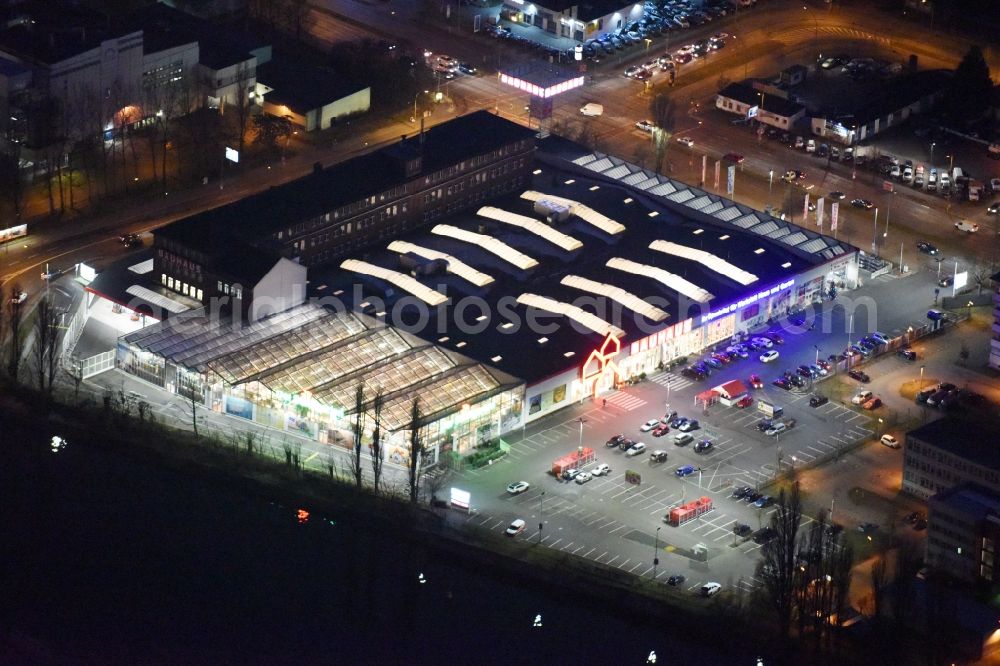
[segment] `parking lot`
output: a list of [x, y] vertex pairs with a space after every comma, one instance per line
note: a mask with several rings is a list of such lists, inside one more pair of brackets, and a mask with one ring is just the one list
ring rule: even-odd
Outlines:
[[[786, 391], [770, 384], [783, 371], [842, 350], [849, 339], [856, 340], [865, 332], [878, 329], [892, 335], [921, 324], [929, 298], [933, 298], [934, 274], [923, 271], [906, 277], [881, 279], [850, 295], [855, 301], [867, 296], [879, 306], [848, 313], [843, 303], [827, 301], [815, 319], [814, 329], [785, 334], [778, 361], [766, 365], [753, 356], [724, 365], [703, 382], [663, 371], [599, 400], [589, 400], [542, 419], [505, 438], [511, 445], [509, 456], [486, 468], [459, 473], [451, 485], [472, 492], [472, 513], [452, 517], [501, 533], [516, 517], [526, 520], [526, 529], [516, 538], [540, 540], [543, 545], [601, 562], [638, 575], [652, 576], [654, 548], [659, 546], [658, 580], [680, 572], [692, 590], [711, 580], [751, 588], [760, 545], [749, 538], [736, 538], [732, 529], [737, 522], [747, 524], [754, 532], [767, 525], [774, 506], [759, 509], [730, 495], [739, 486], [759, 487], [774, 477], [777, 470], [853, 455], [847, 451], [855, 442], [876, 440], [880, 410], [866, 411], [850, 402], [850, 395], [863, 385], [841, 373], [813, 380], [813, 385]], [[750, 390], [755, 403], [744, 409], [713, 403], [706, 413], [695, 405], [695, 394], [734, 379], [746, 380], [752, 372], [762, 375], [764, 387]], [[611, 472], [582, 484], [558, 480], [549, 472], [554, 460], [582, 446], [594, 449], [597, 463], [608, 463]], [[647, 420], [661, 417], [668, 409], [699, 420], [692, 444], [675, 446], [675, 428], [659, 438], [638, 429]], [[756, 408], [761, 399], [783, 408], [785, 416], [795, 419], [795, 427], [771, 437], [754, 427], [765, 416]], [[669, 510], [703, 496], [712, 499], [713, 510], [675, 528], [663, 520]], [[619, 448], [605, 447], [606, 440], [619, 433], [646, 444], [646, 452], [630, 458]], [[913, 368], [909, 361], [889, 356], [871, 371], [878, 382], [878, 373]], [[508, 483], [523, 480], [531, 486], [517, 496], [506, 493]], [[714, 444], [707, 453], [694, 453], [694, 443], [708, 438]], [[811, 393], [827, 395], [831, 400], [814, 408], [808, 404]], [[652, 462], [650, 454], [660, 448], [668, 453], [666, 462]], [[695, 471], [680, 479], [675, 470], [689, 464]], [[640, 484], [628, 483], [625, 474], [630, 471], [640, 474]], [[698, 543], [707, 547], [704, 560], [694, 554]], [[885, 395], [892, 405], [900, 401], [899, 395]]]

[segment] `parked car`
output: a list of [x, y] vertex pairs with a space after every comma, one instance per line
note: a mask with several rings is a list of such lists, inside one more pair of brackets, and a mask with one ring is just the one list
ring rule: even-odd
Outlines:
[[779, 357], [779, 352], [775, 350], [770, 350], [763, 353], [759, 358], [760, 362], [768, 363], [777, 360]]
[[897, 355], [909, 361], [915, 361], [917, 358], [917, 354], [913, 349], [904, 349], [897, 350]]
[[696, 471], [694, 467], [690, 465], [687, 465], [680, 467], [675, 470], [675, 475], [680, 478], [683, 478], [692, 474]]
[[641, 453], [646, 453], [646, 445], [641, 442], [637, 442], [629, 447], [628, 451], [624, 454], [630, 457], [639, 455]]
[[694, 448], [695, 453], [706, 453], [713, 448], [713, 442], [709, 440], [702, 440], [695, 445]]
[[852, 404], [859, 405], [863, 404], [872, 398], [873, 396], [872, 392], [865, 390], [866, 391], [861, 391], [854, 395], [851, 400]]
[[874, 203], [868, 200], [861, 198], [857, 198], [852, 200], [851, 205], [855, 207], [864, 209], [869, 210], [874, 207]]
[[688, 444], [694, 440], [694, 436], [689, 433], [681, 433], [674, 436], [674, 444], [678, 446], [684, 446]]
[[765, 431], [765, 435], [770, 436], [774, 436], [778, 435], [786, 430], [787, 426], [782, 422], [778, 422], [773, 424]]
[[809, 402], [810, 407], [818, 407], [829, 402], [829, 398], [827, 396], [819, 395], [814, 395], [810, 397]]
[[750, 395], [746, 395], [736, 402], [736, 407], [742, 409], [749, 407], [753, 403], [753, 399]]
[[622, 441], [626, 439], [623, 434], [617, 434], [609, 438], [606, 442], [606, 447], [610, 448], [614, 448], [619, 446]]
[[590, 472], [592, 476], [604, 476], [610, 473], [611, 469], [609, 465], [605, 463], [602, 463], [593, 468]]
[[749, 378], [749, 382], [753, 389], [758, 389], [763, 388], [763, 382], [760, 376], [756, 374], [752, 374]]
[[694, 147], [694, 140], [687, 136], [683, 136], [678, 138], [677, 137], [677, 142], [690, 148]]
[[566, 481], [571, 481], [575, 479], [582, 471], [574, 468], [563, 471], [562, 475], [562, 479]]
[[897, 439], [893, 436], [889, 434], [883, 434], [880, 439], [880, 443], [890, 448], [896, 449], [900, 448], [900, 444]]
[[662, 424], [659, 425], [651, 431], [652, 436], [656, 437], [660, 437], [666, 435], [669, 431], [669, 425], [660, 423]]
[[699, 423], [697, 419], [692, 419], [686, 421], [679, 426], [678, 430], [684, 433], [699, 429]]
[[654, 450], [650, 455], [651, 462], [665, 462], [668, 458], [668, 452], [661, 450]]
[[866, 402], [862, 405], [863, 409], [868, 410], [873, 410], [878, 408], [882, 406], [882, 402], [880, 398], [876, 396]]
[[751, 526], [747, 524], [739, 523], [735, 523], [733, 530], [734, 534], [739, 537], [746, 537], [750, 535], [753, 531]]
[[762, 348], [770, 349], [773, 345], [773, 342], [770, 338], [762, 336], [756, 336], [751, 339], [751, 341]]
[[529, 482], [523, 481], [520, 481], [509, 484], [506, 489], [508, 494], [515, 495], [520, 494], [528, 490], [530, 486]]
[[671, 575], [667, 580], [667, 584], [671, 586], [678, 586], [683, 583], [686, 579], [684, 575], [677, 574], [675, 575]]
[[584, 471], [575, 477], [574, 482], [577, 484], [582, 485], [590, 481], [592, 477], [591, 473]]
[[642, 424], [639, 429], [642, 432], [649, 432], [654, 428], [660, 425], [660, 419], [652, 419]]
[[652, 133], [655, 128], [655, 126], [652, 121], [648, 120], [640, 120], [635, 123], [635, 127], [643, 132]]
[[515, 519], [508, 527], [504, 533], [508, 536], [513, 537], [523, 532], [526, 526], [526, 522], [522, 519]]
[[754, 503], [754, 507], [760, 509], [766, 508], [771, 505], [774, 501], [773, 497], [768, 495], [764, 495], [757, 499]]
[[763, 545], [772, 540], [778, 534], [772, 527], [764, 527], [753, 534], [753, 541], [758, 544]]
[[750, 486], [737, 486], [732, 492], [732, 497], [736, 499], [743, 499], [747, 493], [753, 490]]
[[848, 374], [850, 377], [863, 383], [867, 383], [870, 382], [870, 377], [864, 372], [860, 370], [856, 369], [851, 369]]
[[716, 582], [709, 582], [700, 587], [700, 592], [703, 597], [710, 597], [716, 594], [720, 591], [722, 586]]

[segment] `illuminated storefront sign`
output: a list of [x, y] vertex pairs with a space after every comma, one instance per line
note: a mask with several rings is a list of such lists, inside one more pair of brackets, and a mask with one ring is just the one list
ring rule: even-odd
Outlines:
[[514, 87], [538, 97], [549, 98], [578, 87], [581, 87], [584, 83], [584, 77], [578, 77], [544, 88], [536, 84], [531, 83], [510, 75], [501, 73], [499, 76], [501, 83]]
[[690, 319], [666, 328], [658, 332], [640, 340], [631, 343], [630, 350], [630, 357], [640, 353], [657, 347], [691, 332], [693, 327], [693, 321]]
[[702, 315], [701, 320], [703, 324], [711, 321], [719, 317], [733, 313], [742, 308], [794, 286], [794, 279], [783, 282], [769, 289], [762, 290], [756, 293], [726, 307], [713, 311], [706, 315]]
[[596, 393], [604, 378], [611, 372], [613, 377], [616, 382], [620, 374], [617, 364], [612, 360], [621, 352], [621, 341], [613, 335], [608, 335], [600, 349], [593, 350], [581, 370], [581, 379], [585, 384], [592, 382], [594, 392]]

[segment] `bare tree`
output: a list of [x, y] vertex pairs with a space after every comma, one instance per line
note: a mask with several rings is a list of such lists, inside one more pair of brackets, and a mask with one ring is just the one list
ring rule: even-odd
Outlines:
[[421, 432], [422, 426], [422, 417], [419, 404], [419, 398], [414, 398], [411, 408], [410, 431], [410, 447], [408, 465], [408, 486], [410, 503], [415, 505], [418, 500], [420, 483], [423, 470], [423, 459], [426, 452]]
[[667, 151], [672, 137], [676, 128], [677, 116], [676, 106], [670, 97], [664, 94], [658, 94], [650, 101], [650, 109], [651, 119], [654, 126], [652, 137], [654, 146], [655, 162], [654, 167], [657, 172], [662, 172]]
[[284, 0], [284, 6], [283, 10], [285, 25], [285, 30], [297, 41], [302, 42], [305, 34], [311, 26], [313, 22], [312, 15], [312, 7], [309, 0]]
[[885, 595], [889, 579], [887, 569], [887, 562], [884, 556], [879, 555], [871, 566], [870, 575], [870, 579], [872, 590], [873, 613], [876, 621], [881, 620], [885, 610], [884, 605]]
[[35, 336], [33, 352], [38, 386], [39, 391], [50, 396], [52, 391], [56, 365], [58, 330], [58, 315], [49, 297], [45, 296], [40, 300], [36, 309], [36, 316], [34, 330]]
[[23, 290], [19, 283], [15, 283], [12, 287], [7, 299], [0, 307], [7, 307], [7, 329], [10, 341], [8, 345], [8, 355], [6, 369], [10, 378], [14, 383], [18, 382], [20, 371], [21, 358], [23, 351], [23, 342], [21, 332], [23, 320], [23, 308], [20, 296]]
[[256, 79], [255, 68], [245, 61], [238, 65], [234, 80], [236, 88], [234, 96], [234, 100], [236, 119], [236, 131], [238, 135], [238, 150], [242, 155], [245, 145], [245, 137], [250, 126], [250, 122], [253, 116], [253, 107], [250, 101], [250, 82]]
[[796, 558], [798, 535], [802, 515], [798, 484], [795, 483], [789, 495], [782, 489], [778, 499], [777, 509], [771, 516], [771, 529], [775, 531], [775, 536], [762, 548], [763, 554], [761, 573], [765, 593], [776, 614], [779, 627], [782, 637], [788, 637], [795, 603]]
[[353, 427], [353, 438], [351, 456], [351, 472], [358, 490], [362, 489], [363, 478], [362, 455], [362, 445], [365, 423], [364, 398], [364, 388], [363, 384], [359, 383], [355, 390], [354, 420]]
[[373, 476], [373, 494], [378, 495], [381, 481], [384, 455], [382, 437], [383, 437], [382, 428], [381, 415], [384, 404], [384, 395], [381, 388], [379, 388], [371, 403], [372, 415], [374, 424], [373, 428], [372, 441], [370, 445], [371, 461]]

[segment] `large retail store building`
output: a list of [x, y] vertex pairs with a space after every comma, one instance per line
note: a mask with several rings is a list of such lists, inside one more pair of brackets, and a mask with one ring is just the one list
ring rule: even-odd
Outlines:
[[[376, 228], [363, 226], [365, 240], [340, 247], [331, 242], [343, 217], [323, 212], [323, 189], [298, 182], [269, 191], [266, 210], [275, 213], [270, 227], [263, 218], [238, 225], [239, 216], [254, 214], [244, 203], [238, 215], [227, 207], [173, 224], [157, 234], [147, 288], [160, 296], [137, 301], [148, 310], [187, 284], [192, 307], [119, 339], [118, 368], [173, 391], [196, 397], [212, 409], [334, 444], [347, 442], [357, 386], [363, 385], [368, 400], [379, 391], [384, 395], [383, 426], [390, 431], [390, 456], [405, 457], [413, 398], [419, 397], [425, 438], [437, 455], [450, 450], [459, 454], [566, 405], [614, 391], [618, 383], [725, 341], [858, 282], [856, 248], [610, 156], [552, 137], [536, 141], [526, 129], [482, 112], [434, 128], [387, 157], [400, 166], [394, 182], [379, 174], [379, 191], [347, 203], [342, 190], [331, 192], [328, 208], [369, 216]], [[306, 177], [305, 181], [341, 169], [357, 174], [377, 158], [366, 156]], [[407, 193], [407, 215], [379, 192]], [[422, 153], [447, 143], [448, 160]], [[455, 141], [455, 130], [481, 137], [464, 143]], [[382, 219], [379, 207], [395, 206], [396, 218]], [[127, 298], [101, 291], [102, 276], [91, 289], [115, 300]], [[241, 262], [235, 248], [247, 248], [252, 261]], [[328, 239], [310, 255], [312, 236]], [[400, 162], [400, 153], [433, 165]], [[197, 274], [199, 292], [190, 293]]]

